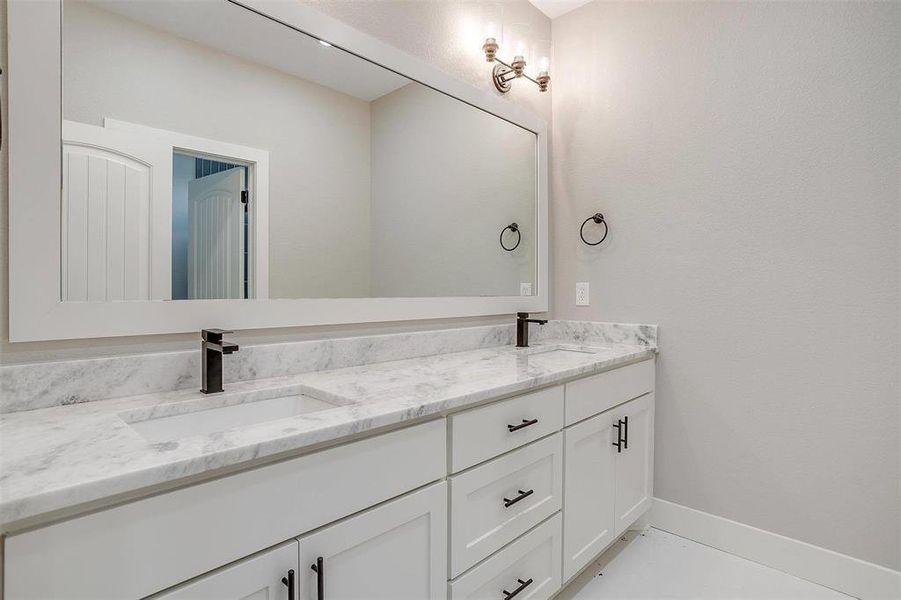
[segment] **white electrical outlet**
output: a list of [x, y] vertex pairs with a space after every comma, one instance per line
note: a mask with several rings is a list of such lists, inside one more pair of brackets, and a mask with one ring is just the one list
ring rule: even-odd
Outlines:
[[520, 282], [520, 296], [532, 296], [532, 282]]
[[576, 282], [576, 306], [589, 306], [590, 303], [589, 298], [589, 282]]

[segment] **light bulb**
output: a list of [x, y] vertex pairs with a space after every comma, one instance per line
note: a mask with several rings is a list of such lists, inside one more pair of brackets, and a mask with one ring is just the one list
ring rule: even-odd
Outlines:
[[505, 40], [501, 47], [507, 47], [507, 52], [511, 53], [515, 56], [520, 56], [527, 61], [528, 41], [530, 28], [528, 24], [518, 23], [504, 25], [504, 36]]
[[534, 75], [539, 76], [542, 74], [549, 74], [550, 58], [552, 52], [552, 48], [550, 40], [544, 39], [533, 40], [533, 49], [532, 47], [534, 62]]

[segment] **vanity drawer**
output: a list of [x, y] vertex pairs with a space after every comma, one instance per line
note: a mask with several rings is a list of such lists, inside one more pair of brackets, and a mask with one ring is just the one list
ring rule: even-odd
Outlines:
[[562, 432], [536, 442], [461, 474], [450, 477], [451, 527], [451, 577], [455, 577], [476, 563], [515, 539], [560, 509], [562, 493]]
[[555, 594], [561, 586], [561, 515], [558, 513], [458, 579], [449, 584], [451, 600], [501, 600], [518, 589], [517, 600], [546, 600]]
[[457, 472], [548, 435], [563, 427], [563, 406], [564, 390], [563, 385], [549, 388], [453, 415], [448, 418], [451, 447], [451, 472]]
[[655, 359], [649, 359], [641, 362], [607, 371], [597, 375], [567, 383], [565, 387], [565, 422], [567, 426], [585, 419], [649, 392], [654, 389], [655, 377]]
[[187, 580], [441, 478], [446, 474], [446, 423], [441, 419], [336, 447], [107, 509], [7, 538], [5, 549], [5, 600], [64, 598], [93, 600], [141, 598]]

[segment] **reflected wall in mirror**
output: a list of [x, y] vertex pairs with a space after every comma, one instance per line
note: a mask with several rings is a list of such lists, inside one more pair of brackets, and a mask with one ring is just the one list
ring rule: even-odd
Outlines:
[[[129, 0], [65, 0], [63, 4], [63, 91], [62, 300], [70, 301], [185, 300], [193, 299], [508, 296], [537, 294], [537, 157], [536, 134], [230, 2], [188, 2]], [[503, 229], [516, 222], [518, 231]]]

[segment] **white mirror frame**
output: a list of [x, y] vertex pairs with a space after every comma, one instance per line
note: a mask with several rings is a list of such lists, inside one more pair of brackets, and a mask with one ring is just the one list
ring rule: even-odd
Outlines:
[[9, 336], [11, 342], [191, 332], [210, 327], [249, 329], [430, 319], [547, 311], [548, 305], [548, 207], [547, 125], [541, 118], [506, 101], [459, 81], [428, 64], [311, 8], [282, 0], [228, 0], [293, 27], [531, 131], [537, 135], [537, 295], [530, 296], [396, 298], [138, 301], [108, 302], [61, 302], [60, 220], [62, 168], [61, 135], [62, 111], [61, 16], [63, 0], [8, 0], [8, 74], [9, 208]]

